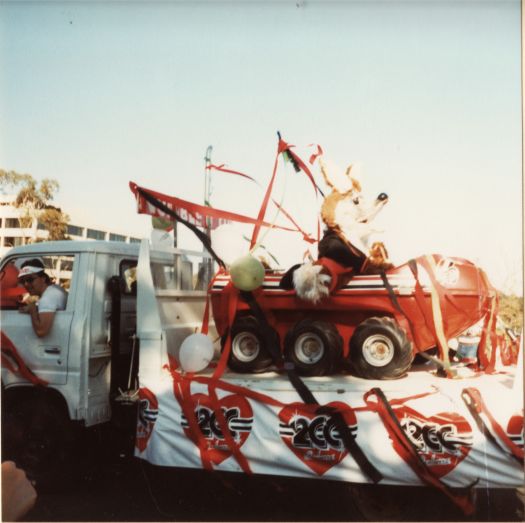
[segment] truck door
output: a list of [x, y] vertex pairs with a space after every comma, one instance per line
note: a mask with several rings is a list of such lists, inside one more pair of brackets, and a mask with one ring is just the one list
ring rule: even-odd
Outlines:
[[[34, 333], [29, 315], [19, 313], [18, 309], [16, 293], [7, 292], [8, 282], [2, 278], [2, 297], [0, 320], [2, 335], [2, 380], [6, 385], [22, 381], [27, 378], [27, 373], [20, 372], [21, 363], [39, 378], [51, 385], [62, 385], [67, 383], [70, 333], [74, 312], [75, 296], [75, 255], [42, 255], [37, 257], [44, 263], [46, 273], [50, 276], [53, 282], [63, 287], [69, 293], [65, 311], [56, 311], [51, 332], [41, 339]], [[1, 275], [17, 272], [23, 262], [36, 256], [24, 256], [8, 258], [1, 268]], [[30, 297], [26, 294], [25, 299], [37, 300], [37, 297]], [[14, 284], [11, 288], [16, 287], [16, 278]]]
[[112, 306], [111, 313], [112, 323], [111, 340], [112, 353], [111, 358], [112, 362], [111, 383], [112, 391], [133, 389], [137, 386], [136, 377], [138, 369], [138, 345], [135, 337], [136, 329], [136, 259], [120, 259], [119, 264], [119, 283], [112, 291]]

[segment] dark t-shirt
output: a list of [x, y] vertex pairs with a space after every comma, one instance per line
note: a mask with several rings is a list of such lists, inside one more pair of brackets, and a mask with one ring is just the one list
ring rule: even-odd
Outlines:
[[352, 245], [352, 249], [340, 238], [336, 232], [330, 230], [326, 231], [318, 246], [318, 257], [320, 258], [324, 257], [329, 258], [346, 267], [352, 267], [356, 274], [360, 272], [362, 266], [366, 259], [366, 255]]

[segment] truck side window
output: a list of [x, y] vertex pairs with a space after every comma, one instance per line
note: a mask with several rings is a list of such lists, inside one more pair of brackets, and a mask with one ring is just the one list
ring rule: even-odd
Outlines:
[[119, 269], [119, 273], [120, 277], [123, 282], [123, 290], [124, 294], [129, 295], [136, 295], [137, 289], [137, 276], [136, 272], [137, 262], [136, 260], [123, 260], [120, 264]]
[[[4, 264], [0, 270], [0, 278], [1, 310], [12, 310], [17, 309], [22, 299], [28, 299], [27, 291], [18, 283], [18, 273], [22, 264], [26, 261], [35, 257], [26, 255], [10, 259]], [[69, 291], [74, 271], [74, 255], [42, 255], [37, 258], [44, 264], [46, 274], [50, 277], [52, 283], [61, 286], [64, 290]]]
[[194, 291], [194, 290], [205, 291], [213, 273], [213, 262], [210, 258], [206, 258], [201, 255], [183, 252], [173, 254], [172, 260], [160, 261], [151, 261], [151, 268], [153, 283], [157, 290], [171, 290]]
[[165, 290], [174, 290], [178, 288], [176, 261], [169, 263], [152, 262], [151, 265], [152, 275], [155, 288]]

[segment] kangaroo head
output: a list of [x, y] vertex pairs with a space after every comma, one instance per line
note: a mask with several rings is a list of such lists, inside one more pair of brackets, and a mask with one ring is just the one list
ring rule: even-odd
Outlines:
[[353, 165], [349, 166], [343, 175], [339, 174], [339, 176], [331, 175], [323, 162], [319, 160], [322, 174], [325, 181], [332, 191], [324, 200], [321, 209], [321, 217], [328, 228], [336, 231], [359, 248], [368, 248], [368, 238], [375, 230], [371, 227], [370, 223], [388, 201], [388, 196], [384, 193], [379, 194], [375, 199], [371, 201], [365, 198], [361, 192], [361, 183], [352, 173]]

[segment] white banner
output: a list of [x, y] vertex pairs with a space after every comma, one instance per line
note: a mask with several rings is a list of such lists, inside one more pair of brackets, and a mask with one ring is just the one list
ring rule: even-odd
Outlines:
[[[380, 387], [386, 396], [403, 430], [432, 474], [451, 487], [467, 487], [477, 481], [476, 488], [522, 486], [524, 482], [523, 466], [509, 452], [484, 436], [460, 395], [466, 387], [476, 387], [496, 420], [510, 439], [523, 449], [523, 406], [521, 397], [512, 394], [512, 374], [508, 373], [461, 380], [439, 378], [425, 372], [390, 382], [362, 380], [349, 376], [304, 379], [319, 403], [338, 408], [363, 452], [384, 477], [380, 484], [403, 485], [421, 485], [422, 481], [396, 450], [386, 428], [378, 413], [368, 408], [363, 398], [372, 387]], [[231, 434], [253, 473], [320, 478], [362, 483], [370, 482], [343, 445], [338, 432], [326, 414], [316, 413], [317, 407], [303, 404], [285, 376], [270, 373], [261, 377], [225, 378], [217, 386], [217, 396]], [[166, 371], [162, 380], [141, 383], [141, 400], [136, 455], [154, 464], [166, 466], [203, 468], [203, 457], [217, 470], [242, 472], [242, 468], [224, 437], [206, 384], [193, 381], [188, 388], [189, 406], [195, 414], [203, 444], [202, 457], [191, 427], [175, 395], [170, 372]], [[264, 400], [271, 397], [273, 405]]]

